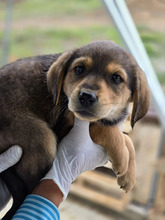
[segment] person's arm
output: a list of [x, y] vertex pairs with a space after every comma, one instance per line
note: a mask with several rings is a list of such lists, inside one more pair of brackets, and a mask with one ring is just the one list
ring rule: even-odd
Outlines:
[[[60, 215], [57, 207], [56, 207], [54, 203], [53, 203], [48, 199], [40, 195], [34, 194], [29, 194], [25, 199], [23, 203], [17, 211], [15, 215], [13, 216], [12, 220], [34, 220], [60, 220]], [[55, 199], [56, 198], [56, 194], [54, 194]], [[54, 193], [53, 191], [52, 194]]]
[[57, 185], [54, 181], [49, 179], [44, 179], [46, 180], [43, 180], [37, 185], [32, 194], [38, 195], [43, 197], [47, 199], [53, 203], [56, 207], [60, 207], [59, 206], [63, 199], [63, 195], [61, 191]]
[[40, 182], [36, 187], [32, 193], [32, 194], [26, 197], [23, 203], [12, 219], [12, 220], [41, 219], [50, 219], [59, 220], [60, 216], [57, 208], [61, 202], [65, 200], [69, 192], [70, 187], [73, 181], [83, 172], [94, 169], [105, 164], [108, 160], [107, 154], [103, 148], [92, 141], [89, 134], [89, 122], [82, 121], [75, 119], [74, 126], [66, 137], [59, 143], [58, 148], [57, 154], [52, 167], [48, 173]]
[[[57, 208], [63, 200], [65, 200], [68, 194], [70, 187], [72, 183], [82, 172], [95, 169], [96, 167], [104, 165], [108, 160], [107, 154], [103, 148], [92, 141], [89, 134], [89, 122], [80, 121], [77, 117], [75, 120], [74, 126], [67, 136], [59, 143], [58, 148], [57, 154], [52, 167], [48, 173], [40, 182], [36, 187], [31, 195], [26, 198], [23, 204], [12, 219], [13, 220], [17, 219], [17, 217], [22, 217], [19, 219], [25, 219], [24, 217], [25, 207], [28, 212], [28, 218], [32, 214], [30, 210], [32, 207], [30, 199], [34, 200], [37, 207], [37, 209], [33, 209], [33, 213], [36, 219], [40, 219], [40, 212], [44, 217], [46, 214], [46, 219], [49, 219], [47, 213], [47, 203], [48, 201], [55, 215], [53, 219], [58, 220], [58, 215], [59, 213]], [[23, 206], [27, 201], [28, 198], [28, 206]]]
[[0, 155], [0, 173], [17, 163], [20, 159], [22, 155], [22, 148], [20, 146], [16, 145], [15, 145], [11, 147], [3, 153], [1, 154]]
[[75, 118], [74, 126], [73, 127], [67, 136], [62, 139], [58, 146], [58, 149], [56, 157], [54, 161], [51, 169], [48, 173], [43, 179], [49, 179], [54, 181], [57, 185], [61, 192], [62, 192], [63, 196], [62, 200], [65, 200], [69, 192], [72, 182], [75, 181], [80, 174], [88, 170], [92, 170], [97, 167], [105, 165], [109, 159], [107, 153], [104, 148], [99, 145], [95, 144], [92, 140], [89, 133], [89, 122], [79, 120], [79, 119]]

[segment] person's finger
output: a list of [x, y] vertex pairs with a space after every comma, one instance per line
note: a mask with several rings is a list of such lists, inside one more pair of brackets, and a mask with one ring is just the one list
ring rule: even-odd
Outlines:
[[92, 154], [93, 158], [93, 161], [97, 161], [97, 166], [96, 165], [95, 163], [96, 168], [97, 167], [98, 167], [105, 165], [108, 161], [109, 159], [108, 155], [106, 151], [102, 146], [95, 144], [94, 143], [92, 152], [89, 153]]
[[74, 121], [74, 125], [70, 132], [69, 133], [70, 139], [71, 137], [74, 138], [75, 142], [76, 140], [83, 141], [84, 141], [89, 138], [89, 122], [81, 120], [75, 117]]
[[22, 155], [22, 148], [20, 146], [16, 145], [13, 146], [6, 151], [0, 155], [0, 173], [17, 163], [20, 159]]
[[77, 129], [79, 129], [83, 130], [81, 129], [86, 130], [88, 127], [89, 129], [89, 122], [87, 121], [80, 120], [79, 118], [75, 117], [74, 122], [74, 127]]

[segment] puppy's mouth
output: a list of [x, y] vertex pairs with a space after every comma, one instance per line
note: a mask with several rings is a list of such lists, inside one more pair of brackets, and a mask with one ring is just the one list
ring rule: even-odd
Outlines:
[[93, 113], [95, 112], [93, 112], [88, 109], [79, 109], [81, 110], [76, 110], [73, 112], [75, 116], [81, 119], [81, 120], [85, 120], [91, 122], [92, 122], [96, 121], [100, 119], [101, 118], [97, 116]]
[[75, 113], [83, 117], [94, 117], [93, 113], [87, 110], [78, 110], [76, 111], [75, 112]]
[[99, 120], [100, 119], [100, 115], [98, 113], [98, 108], [99, 104], [98, 101], [98, 97], [93, 93], [88, 91], [78, 93], [78, 95], [72, 96], [70, 100], [69, 101], [69, 106], [68, 104], [69, 109], [73, 112], [75, 116], [83, 120], [90, 121], [90, 122]]
[[72, 104], [68, 106], [70, 110], [71, 111], [72, 111], [75, 116], [82, 120], [88, 121], [91, 122], [97, 121], [101, 119], [102, 117], [103, 119], [103, 116], [99, 114], [98, 115], [97, 108], [98, 107], [92, 108], [93, 107], [89, 108], [89, 107], [87, 108], [83, 107], [78, 103], [74, 104], [76, 105], [72, 105]]

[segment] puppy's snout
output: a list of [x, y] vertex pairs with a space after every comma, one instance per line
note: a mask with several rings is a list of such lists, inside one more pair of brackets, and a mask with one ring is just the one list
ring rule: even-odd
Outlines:
[[87, 107], [91, 106], [95, 103], [97, 102], [97, 98], [95, 94], [91, 92], [80, 92], [79, 97], [79, 102], [80, 102], [82, 106]]

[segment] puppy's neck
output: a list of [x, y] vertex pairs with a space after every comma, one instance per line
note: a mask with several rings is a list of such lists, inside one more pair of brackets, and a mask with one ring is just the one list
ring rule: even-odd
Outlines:
[[101, 122], [103, 125], [108, 126], [113, 126], [117, 125], [126, 119], [128, 115], [128, 108], [127, 107], [123, 109], [122, 113], [118, 118], [110, 119], [104, 118], [98, 121]]

